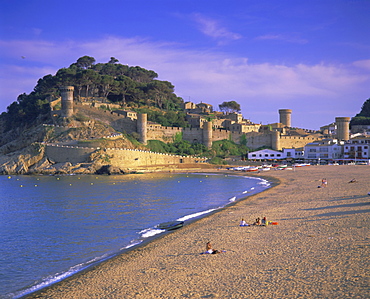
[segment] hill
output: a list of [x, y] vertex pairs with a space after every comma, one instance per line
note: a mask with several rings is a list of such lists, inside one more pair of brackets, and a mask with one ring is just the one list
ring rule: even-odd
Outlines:
[[[160, 122], [167, 126], [187, 126], [182, 108], [183, 101], [174, 94], [174, 87], [170, 82], [155, 80], [158, 76], [155, 72], [138, 67], [131, 67], [120, 64], [113, 57], [107, 64], [95, 63], [95, 59], [84, 55], [69, 67], [58, 70], [55, 75], [47, 75], [38, 81], [33, 91], [29, 94], [23, 94], [7, 108], [7, 112], [0, 115], [0, 174], [75, 173], [123, 173], [130, 171], [125, 162], [117, 160], [121, 153], [108, 153], [107, 149], [113, 150], [118, 149], [146, 151], [142, 155], [146, 159], [135, 158], [136, 166], [162, 163], [176, 163], [176, 158], [155, 156], [155, 162], [147, 160], [153, 159], [149, 149], [135, 139], [135, 132], [124, 133], [121, 115], [110, 113], [110, 107], [118, 107], [122, 110], [142, 111], [148, 114], [148, 119]], [[74, 85], [74, 112], [72, 117], [66, 118], [57, 113], [60, 108], [60, 86]], [[183, 163], [194, 163], [194, 159], [181, 159]], [[107, 109], [92, 108], [93, 104]], [[132, 154], [128, 151], [127, 156]]]
[[117, 59], [113, 58], [107, 63], [97, 63], [93, 57], [85, 56], [80, 58], [74, 63], [67, 68], [63, 68], [57, 71], [55, 75], [49, 74], [38, 80], [37, 84], [34, 89], [30, 94], [22, 94], [18, 96], [17, 100], [7, 107], [7, 112], [1, 114], [0, 119], [2, 132], [10, 130], [16, 127], [36, 124], [41, 118], [44, 123], [49, 115], [51, 102], [60, 97], [60, 93], [59, 88], [62, 86], [71, 85], [75, 87], [75, 97], [77, 101], [99, 102], [109, 104], [116, 104], [125, 109], [141, 109], [145, 108], [164, 112], [173, 111], [182, 111], [181, 107], [183, 100], [175, 95], [174, 91], [174, 87], [170, 82], [157, 80], [158, 74], [151, 70], [147, 70], [138, 66], [130, 67], [126, 65], [119, 64]]
[[356, 114], [356, 116], [351, 119], [350, 125], [370, 125], [370, 99], [369, 97], [364, 103], [361, 109], [360, 113]]

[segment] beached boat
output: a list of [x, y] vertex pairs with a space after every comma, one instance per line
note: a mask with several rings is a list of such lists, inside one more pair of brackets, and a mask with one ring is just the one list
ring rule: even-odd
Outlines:
[[178, 229], [184, 226], [184, 221], [170, 221], [172, 222], [167, 222], [159, 224], [157, 227], [157, 228], [167, 230], [173, 230]]

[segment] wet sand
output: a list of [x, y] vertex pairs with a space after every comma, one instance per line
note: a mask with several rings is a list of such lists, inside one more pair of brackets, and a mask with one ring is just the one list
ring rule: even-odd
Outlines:
[[[26, 298], [214, 298], [370, 298], [370, 292], [370, 220], [370, 166], [316, 166], [302, 167], [295, 170], [271, 171], [262, 174], [280, 182], [277, 186], [246, 199], [134, 250], [120, 255], [87, 271], [74, 276]], [[238, 226], [242, 217], [249, 223], [264, 215], [268, 220], [278, 222], [278, 225], [243, 227]], [[221, 254], [201, 254], [210, 240], [214, 248], [227, 251]], [[322, 178], [328, 178], [327, 188], [318, 188]], [[357, 179], [356, 183], [348, 183], [352, 179]]]

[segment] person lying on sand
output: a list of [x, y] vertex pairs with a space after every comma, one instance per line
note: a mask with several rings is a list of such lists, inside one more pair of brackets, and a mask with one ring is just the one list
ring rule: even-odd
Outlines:
[[242, 219], [239, 225], [242, 226], [249, 226], [249, 223], [248, 225], [244, 219]]
[[253, 224], [254, 225], [261, 225], [261, 220], [259, 216]]
[[354, 183], [358, 181], [355, 179], [350, 180], [348, 183]]
[[213, 249], [211, 243], [209, 242], [207, 242], [206, 247], [206, 251], [202, 254], [219, 254], [217, 253], [227, 252], [224, 250], [221, 251]]

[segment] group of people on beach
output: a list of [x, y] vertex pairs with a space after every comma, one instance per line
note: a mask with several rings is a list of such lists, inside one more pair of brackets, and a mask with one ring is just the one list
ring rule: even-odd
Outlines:
[[[253, 224], [249, 224], [242, 218], [241, 223], [240, 221], [240, 226], [249, 226], [253, 225], [258, 226], [267, 226], [268, 224], [266, 217], [263, 217], [262, 219], [259, 217], [258, 216]], [[219, 250], [213, 249], [211, 244], [212, 243], [208, 242], [206, 244], [206, 251], [201, 254], [216, 254], [226, 252], [225, 250]]]
[[[251, 225], [263, 226], [269, 225], [268, 224], [268, 222], [265, 216], [264, 218], [263, 216], [262, 220], [259, 216], [258, 218], [256, 218], [255, 222], [252, 224]], [[239, 225], [242, 226], [251, 226], [249, 225], [251, 224], [246, 223], [246, 222], [242, 217], [242, 219]]]

